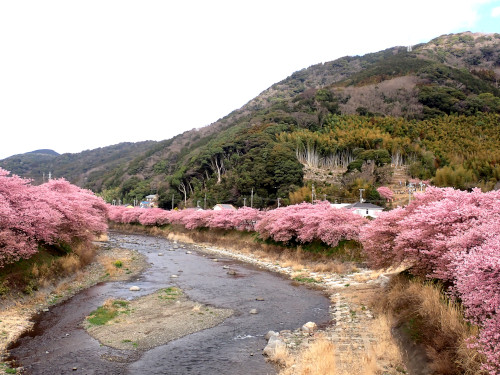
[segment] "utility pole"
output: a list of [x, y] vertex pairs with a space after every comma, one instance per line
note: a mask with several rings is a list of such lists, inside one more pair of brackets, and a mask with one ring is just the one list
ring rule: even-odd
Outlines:
[[45, 183], [45, 172], [43, 172], [43, 183]]
[[322, 194], [324, 195], [324, 199], [326, 202], [327, 198], [326, 200], [327, 194]]
[[360, 193], [360, 203], [363, 203], [362, 192], [366, 190], [364, 189], [359, 189]]
[[251, 208], [253, 208], [253, 187], [251, 190]]
[[205, 191], [204, 202], [204, 208], [206, 211], [206, 204], [207, 198], [207, 194]]
[[201, 201], [199, 200], [197, 200], [197, 208], [201, 208], [199, 204], [200, 204]]
[[408, 203], [412, 202], [411, 201], [412, 194], [414, 191], [414, 187], [412, 183], [409, 183], [408, 185], [409, 201]]
[[277, 206], [279, 209], [280, 205], [280, 199], [282, 199], [278, 197], [277, 200]]
[[248, 198], [245, 197], [243, 198], [244, 202], [244, 207], [246, 207], [246, 199]]
[[313, 183], [312, 185], [312, 192], [311, 199], [311, 203], [314, 203], [315, 199], [315, 188]]
[[174, 208], [174, 194], [172, 194], [172, 211]]

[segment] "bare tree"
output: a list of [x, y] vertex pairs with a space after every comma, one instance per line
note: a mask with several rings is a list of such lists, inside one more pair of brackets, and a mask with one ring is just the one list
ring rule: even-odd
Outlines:
[[187, 207], [187, 191], [186, 186], [182, 180], [179, 184], [178, 189], [184, 195], [184, 199], [185, 207]]
[[223, 159], [221, 156], [217, 155], [210, 159], [211, 166], [213, 171], [217, 173], [217, 184], [221, 184], [221, 176], [224, 174], [225, 170]]

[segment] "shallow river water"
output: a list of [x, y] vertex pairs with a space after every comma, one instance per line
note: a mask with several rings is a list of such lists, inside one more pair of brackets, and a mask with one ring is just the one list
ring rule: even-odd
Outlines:
[[[20, 366], [24, 366], [26, 374], [220, 374], [276, 374], [276, 369], [261, 355], [266, 342], [263, 335], [270, 330], [294, 330], [310, 320], [322, 325], [329, 320], [329, 300], [320, 292], [296, 285], [281, 276], [234, 260], [219, 258], [217, 262], [213, 261], [214, 255], [205, 254], [190, 245], [170, 251], [175, 245], [169, 240], [150, 236], [110, 233], [110, 245], [136, 250], [144, 254], [152, 265], [138, 277], [126, 282], [110, 282], [102, 283], [79, 293], [67, 301], [40, 315], [34, 330], [20, 339], [10, 351], [12, 356]], [[169, 286], [178, 286], [192, 300], [205, 304], [232, 309], [236, 313], [218, 326], [198, 332], [144, 352], [131, 350], [117, 350], [101, 345], [81, 328], [81, 324], [87, 315], [109, 298], [121, 298], [128, 299], [147, 294]], [[237, 276], [228, 275], [224, 265], [228, 265], [237, 272]], [[139, 292], [128, 291], [133, 284], [142, 288]], [[256, 307], [258, 314], [254, 315], [248, 312]], [[256, 301], [256, 297], [263, 297], [265, 301]], [[175, 279], [171, 278], [172, 273], [180, 276]], [[193, 254], [186, 254], [189, 249]]]

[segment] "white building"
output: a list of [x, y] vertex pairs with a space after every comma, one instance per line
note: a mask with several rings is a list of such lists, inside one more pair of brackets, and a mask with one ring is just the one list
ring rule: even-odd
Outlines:
[[385, 209], [384, 208], [370, 203], [366, 203], [356, 202], [356, 203], [346, 206], [345, 208], [352, 210], [357, 214], [364, 217], [368, 217], [376, 218], [379, 214], [381, 212]]
[[229, 204], [218, 204], [213, 207], [213, 210], [237, 210], [233, 205]]

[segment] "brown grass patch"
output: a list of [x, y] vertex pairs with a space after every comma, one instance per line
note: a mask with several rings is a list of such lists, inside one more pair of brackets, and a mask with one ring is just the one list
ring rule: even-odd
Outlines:
[[333, 375], [338, 374], [336, 367], [335, 350], [335, 346], [324, 337], [318, 337], [315, 341], [310, 344], [307, 349], [302, 352], [295, 362], [294, 362], [287, 352], [282, 353], [278, 353], [278, 358], [273, 357], [272, 360], [276, 361], [285, 367], [280, 373], [280, 375]]
[[384, 294], [377, 297], [376, 309], [394, 318], [395, 327], [414, 342], [425, 347], [428, 356], [430, 360], [430, 368], [437, 373], [445, 375], [450, 374], [483, 374], [480, 370], [482, 359], [475, 350], [466, 348], [465, 340], [469, 337], [477, 334], [477, 327], [471, 326], [465, 321], [461, 305], [447, 299], [441, 287], [417, 280], [408, 280], [401, 276], [393, 278], [388, 291]]
[[398, 372], [405, 368], [401, 354], [397, 344], [391, 333], [392, 322], [387, 315], [379, 315], [376, 319], [372, 320], [369, 328], [370, 332], [376, 338], [376, 342], [372, 343], [371, 350], [365, 359], [367, 365], [367, 369], [371, 369], [369, 373], [376, 374], [381, 374], [392, 368]]

